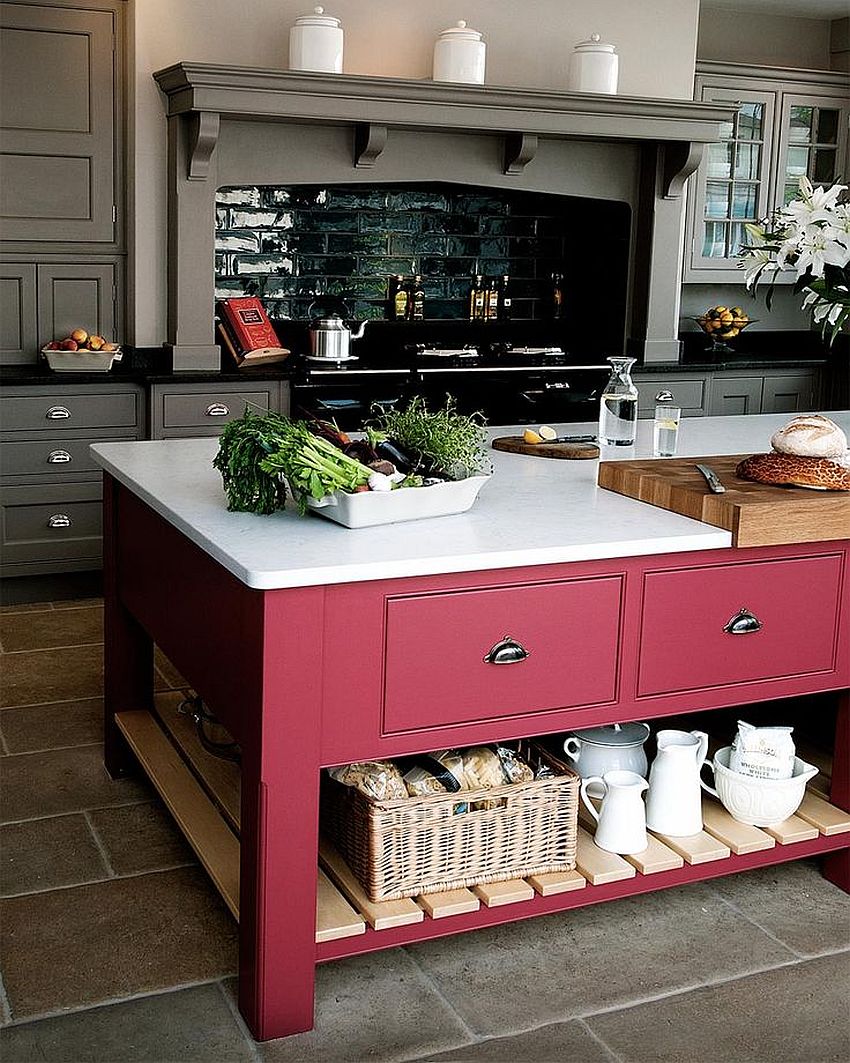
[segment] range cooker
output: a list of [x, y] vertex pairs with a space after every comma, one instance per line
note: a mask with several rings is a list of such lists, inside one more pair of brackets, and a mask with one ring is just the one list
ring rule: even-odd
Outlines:
[[514, 346], [508, 343], [449, 346], [437, 343], [408, 345], [387, 355], [374, 347], [341, 363], [302, 357], [293, 381], [292, 395], [294, 412], [336, 421], [343, 430], [359, 429], [375, 407], [387, 408], [407, 402], [412, 396], [421, 396], [432, 406], [441, 406], [450, 395], [461, 413], [481, 412], [490, 424], [571, 422], [597, 419], [600, 394], [611, 372], [601, 359], [579, 360], [560, 347]]

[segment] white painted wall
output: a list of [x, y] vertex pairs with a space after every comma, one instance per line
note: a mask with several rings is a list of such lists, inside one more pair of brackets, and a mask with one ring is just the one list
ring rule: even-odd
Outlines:
[[[422, 78], [429, 76], [435, 34], [462, 18], [485, 34], [488, 45], [487, 81], [492, 84], [560, 89], [565, 87], [568, 59], [574, 43], [596, 32], [617, 45], [621, 60], [620, 90], [622, 94], [686, 99], [691, 97], [700, 0], [525, 0], [326, 0], [325, 9], [341, 18], [346, 33], [345, 68], [349, 73]], [[131, 217], [131, 276], [135, 297], [128, 308], [129, 341], [140, 346], [158, 345], [165, 339], [165, 123], [162, 98], [150, 74], [179, 60], [285, 68], [288, 49], [288, 30], [297, 15], [310, 11], [314, 0], [136, 0], [132, 33], [135, 74], [130, 120]]]

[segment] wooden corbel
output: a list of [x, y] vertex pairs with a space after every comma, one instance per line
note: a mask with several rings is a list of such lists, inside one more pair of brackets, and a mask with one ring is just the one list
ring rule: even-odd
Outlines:
[[503, 173], [515, 175], [521, 174], [537, 153], [539, 141], [537, 134], [521, 133], [510, 133], [505, 136], [504, 162]]
[[220, 116], [218, 112], [202, 111], [192, 113], [189, 118], [188, 172], [187, 176], [189, 180], [205, 180], [208, 176], [211, 157], [217, 143], [220, 127]]
[[705, 148], [704, 143], [684, 141], [680, 142], [667, 142], [663, 145], [661, 182], [662, 198], [667, 199], [676, 199], [681, 198], [686, 181], [701, 163]]
[[354, 152], [354, 168], [369, 168], [373, 166], [386, 147], [388, 136], [388, 129], [386, 125], [374, 123], [358, 123], [355, 127]]

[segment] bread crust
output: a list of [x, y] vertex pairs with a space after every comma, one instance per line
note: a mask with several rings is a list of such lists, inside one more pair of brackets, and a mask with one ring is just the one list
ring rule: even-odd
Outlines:
[[735, 472], [737, 477], [750, 481], [775, 485], [794, 485], [850, 492], [850, 469], [826, 458], [802, 457], [774, 452], [753, 455], [738, 463]]

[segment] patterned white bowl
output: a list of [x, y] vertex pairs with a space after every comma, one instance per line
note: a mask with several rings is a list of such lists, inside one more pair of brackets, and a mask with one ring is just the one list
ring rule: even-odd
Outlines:
[[756, 826], [768, 826], [784, 821], [796, 811], [803, 799], [807, 782], [817, 774], [818, 769], [795, 756], [793, 777], [784, 780], [762, 779], [748, 776], [730, 769], [729, 762], [731, 747], [724, 747], [715, 754], [713, 761], [706, 762], [714, 774], [716, 790], [702, 781], [703, 788], [718, 798], [733, 818], [740, 822]]

